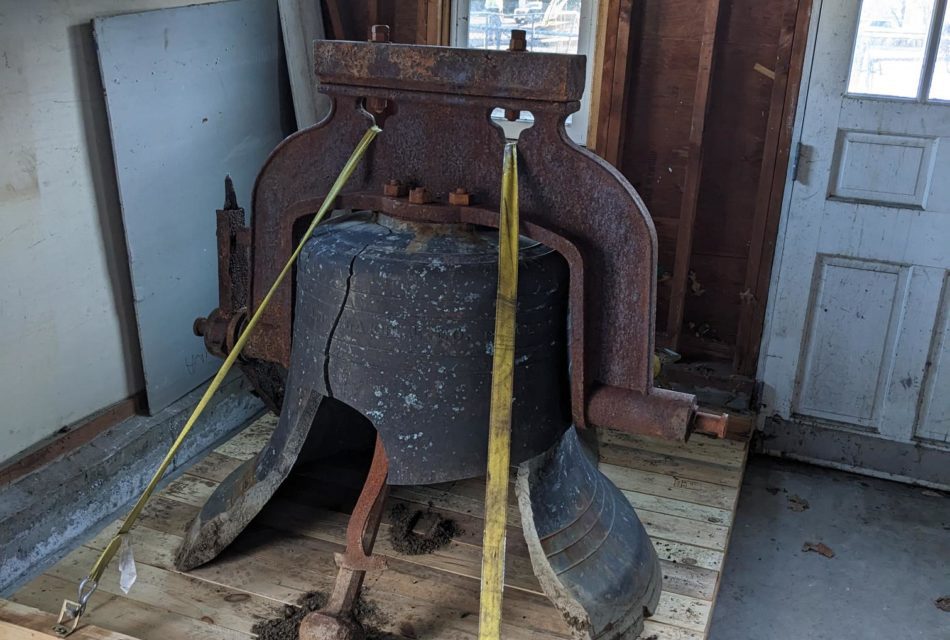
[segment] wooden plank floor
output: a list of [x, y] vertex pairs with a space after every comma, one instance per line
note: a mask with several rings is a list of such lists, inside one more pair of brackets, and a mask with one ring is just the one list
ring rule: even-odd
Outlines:
[[[140, 640], [248, 638], [256, 621], [280, 615], [281, 608], [311, 590], [329, 591], [335, 574], [334, 553], [342, 550], [347, 516], [326, 506], [312, 488], [333, 482], [342, 487], [357, 487], [359, 473], [326, 466], [303, 477], [292, 478], [242, 536], [215, 562], [183, 575], [172, 568], [172, 558], [186, 526], [220, 481], [262, 447], [276, 420], [266, 416], [204, 459], [151, 500], [132, 536], [139, 578], [128, 596], [120, 592], [116, 568], [112, 565], [93, 599], [85, 621], [115, 635], [91, 635], [87, 637], [132, 637]], [[631, 501], [652, 538], [664, 568], [664, 590], [657, 613], [647, 623], [643, 637], [658, 640], [702, 640], [706, 635], [728, 542], [747, 453], [746, 443], [695, 436], [686, 446], [605, 431], [600, 433], [602, 469]], [[363, 597], [375, 610], [374, 625], [399, 637], [448, 640], [477, 638], [478, 581], [483, 508], [481, 479], [442, 485], [394, 488], [375, 549], [389, 559], [388, 569], [367, 576]], [[503, 638], [510, 640], [570, 637], [566, 624], [543, 594], [531, 569], [512, 490], [504, 607]], [[57, 612], [64, 597], [74, 597], [76, 585], [117, 528], [118, 521], [12, 596], [13, 604], [0, 605], [0, 622], [23, 625], [31, 606], [39, 617]], [[429, 506], [455, 520], [463, 531], [446, 547], [428, 555], [406, 556], [394, 550], [390, 541], [389, 507], [401, 501], [421, 509]]]

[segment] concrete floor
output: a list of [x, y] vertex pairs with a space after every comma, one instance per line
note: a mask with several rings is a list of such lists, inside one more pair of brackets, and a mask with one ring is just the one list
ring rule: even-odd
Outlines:
[[[935, 599], [950, 595], [950, 496], [915, 487], [764, 457], [753, 457], [748, 465], [709, 640], [950, 640], [950, 613], [936, 608]], [[801, 550], [805, 542], [824, 543], [835, 553], [833, 558]]]

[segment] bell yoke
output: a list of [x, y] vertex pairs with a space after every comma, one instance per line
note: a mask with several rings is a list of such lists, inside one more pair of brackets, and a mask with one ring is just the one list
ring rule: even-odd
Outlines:
[[277, 292], [242, 354], [241, 368], [280, 420], [266, 447], [220, 485], [191, 525], [175, 561], [182, 570], [213, 560], [261, 510], [301, 456], [342, 432], [371, 424], [378, 437], [372, 467], [349, 524], [336, 585], [326, 608], [305, 618], [301, 638], [356, 638], [360, 631], [350, 618], [365, 572], [382, 568], [383, 560], [371, 554], [388, 485], [437, 483], [485, 475], [497, 272], [501, 158], [506, 136], [490, 117], [494, 108], [532, 113], [534, 124], [518, 138], [521, 224], [511, 459], [519, 468], [516, 489], [531, 563], [543, 589], [561, 611], [577, 638], [636, 638], [659, 599], [661, 579], [656, 552], [628, 500], [601, 472], [582, 434], [591, 426], [681, 440], [693, 429], [722, 432], [725, 417], [698, 413], [694, 396], [652, 387], [657, 241], [651, 219], [633, 187], [613, 167], [567, 138], [563, 121], [578, 108], [584, 85], [584, 56], [505, 51], [484, 51], [375, 42], [318, 41], [314, 45], [316, 75], [334, 104], [327, 119], [284, 140], [265, 162], [254, 187], [252, 227], [231, 196], [218, 214], [220, 306], [195, 324], [212, 354], [227, 354], [249, 311], [255, 309], [326, 194], [355, 141], [374, 120], [384, 129], [333, 205], [338, 214], [319, 227], [299, 258], [294, 279]]

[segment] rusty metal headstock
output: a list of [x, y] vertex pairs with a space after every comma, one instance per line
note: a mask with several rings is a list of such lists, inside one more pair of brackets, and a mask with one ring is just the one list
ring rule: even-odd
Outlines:
[[[504, 132], [490, 117], [494, 108], [531, 113], [534, 125], [521, 133], [518, 143], [522, 232], [562, 253], [570, 266], [572, 404], [575, 421], [665, 437], [684, 438], [696, 408], [694, 396], [653, 388], [651, 360], [653, 354], [657, 248], [656, 233], [645, 206], [629, 182], [612, 166], [567, 138], [564, 120], [579, 107], [584, 85], [585, 56], [509, 51], [491, 51], [372, 42], [316, 41], [314, 47], [316, 74], [333, 105], [327, 119], [286, 139], [273, 152], [261, 170], [254, 189], [250, 307], [256, 306], [293, 249], [296, 229], [317, 210], [353, 146], [374, 118], [384, 129], [336, 203], [336, 208], [368, 208], [411, 221], [443, 222], [458, 221], [497, 226]], [[288, 365], [291, 350], [292, 288], [288, 284], [275, 298], [245, 352], [255, 360]]]

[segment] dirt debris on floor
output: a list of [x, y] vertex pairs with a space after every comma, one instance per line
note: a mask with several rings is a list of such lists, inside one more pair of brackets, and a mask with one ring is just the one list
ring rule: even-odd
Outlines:
[[361, 598], [357, 601], [354, 612], [356, 620], [360, 623], [364, 630], [366, 640], [400, 640], [404, 638], [414, 638], [415, 634], [409, 635], [403, 632], [403, 627], [413, 628], [405, 622], [399, 624], [400, 634], [394, 634], [384, 631], [379, 628], [391, 625], [391, 619], [386, 615], [373, 603], [363, 597], [371, 591], [368, 587], [364, 587]]
[[779, 487], [767, 486], [765, 489], [769, 494], [774, 495], [781, 493], [785, 494], [788, 509], [795, 512], [802, 512], [809, 509], [810, 507], [808, 500], [796, 494], [790, 494], [787, 489]]
[[809, 502], [796, 494], [787, 495], [788, 509], [797, 512], [802, 512], [810, 508]]
[[833, 558], [835, 554], [832, 549], [823, 543], [804, 542], [802, 549], [803, 552], [815, 552], [827, 558]]
[[[327, 595], [321, 592], [313, 591], [302, 595], [298, 600], [296, 605], [285, 605], [279, 615], [274, 618], [260, 621], [252, 627], [252, 633], [257, 634], [259, 640], [299, 640], [299, 627], [302, 620], [308, 613], [322, 609], [327, 601]], [[415, 636], [395, 635], [377, 628], [390, 623], [389, 619], [373, 604], [361, 599], [357, 601], [353, 616], [364, 629], [366, 640], [398, 640]]]
[[263, 620], [252, 626], [252, 632], [258, 635], [259, 640], [297, 640], [299, 627], [302, 620], [308, 613], [319, 610], [326, 604], [327, 596], [319, 592], [309, 592], [300, 597], [296, 605], [284, 605], [282, 615], [268, 620]]
[[[431, 553], [448, 545], [454, 537], [462, 532], [454, 520], [448, 519], [433, 511], [431, 503], [426, 510], [410, 510], [404, 503], [397, 503], [390, 512], [391, 519], [390, 540], [393, 548], [400, 553], [407, 555], [421, 555]], [[425, 534], [418, 534], [415, 530], [420, 524], [430, 522]]]
[[934, 602], [935, 606], [939, 609], [946, 612], [950, 612], [950, 595], [937, 598]]

